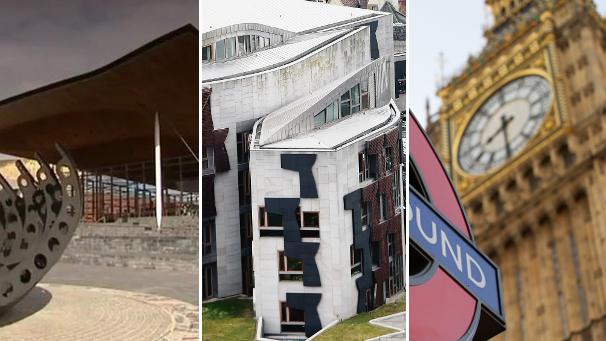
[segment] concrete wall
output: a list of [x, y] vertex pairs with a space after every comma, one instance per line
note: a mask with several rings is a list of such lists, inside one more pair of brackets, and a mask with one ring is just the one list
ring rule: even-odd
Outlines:
[[[80, 224], [61, 259], [62, 262], [84, 264], [124, 267], [169, 270], [198, 271], [198, 239], [197, 218], [193, 216], [191, 220], [196, 219], [194, 228], [188, 228], [181, 225], [169, 225], [171, 219], [167, 219], [166, 227], [160, 232], [150, 226], [136, 226], [124, 224]], [[168, 218], [181, 218], [189, 223], [188, 219], [181, 217], [164, 217]]]
[[359, 275], [351, 276], [350, 249], [353, 239], [351, 211], [344, 209], [343, 196], [359, 188], [357, 156], [364, 146], [364, 142], [359, 142], [337, 151], [317, 152], [317, 159], [312, 171], [318, 188], [318, 199], [301, 199], [301, 211], [320, 211], [320, 238], [304, 238], [303, 241], [320, 242], [320, 248], [315, 258], [320, 275], [322, 287], [305, 287], [302, 282], [279, 281], [278, 250], [284, 250], [284, 239], [280, 237], [260, 237], [258, 222], [258, 207], [263, 206], [265, 197], [274, 197], [295, 198], [299, 197], [299, 173], [281, 169], [280, 155], [286, 151], [264, 150], [251, 151], [251, 178], [253, 214], [253, 254], [255, 258], [254, 268], [256, 285], [254, 296], [256, 314], [264, 319], [264, 331], [268, 333], [280, 333], [280, 316], [279, 301], [286, 301], [286, 293], [321, 293], [322, 297], [318, 307], [318, 313], [323, 326], [339, 318], [344, 319], [356, 314], [357, 294], [355, 280]]
[[[225, 142], [232, 170], [215, 175], [215, 202], [217, 213], [215, 220], [216, 226], [218, 287], [218, 296], [221, 297], [240, 293], [242, 289], [241, 280], [241, 259], [237, 160], [236, 131], [239, 122], [254, 120], [264, 116], [283, 105], [308, 94], [312, 91], [352, 72], [370, 61], [368, 30], [363, 30], [357, 34], [327, 47], [323, 50], [289, 66], [267, 72], [233, 80], [212, 84], [211, 109], [215, 129], [229, 128], [229, 133]], [[357, 44], [351, 44], [353, 39], [358, 40]]]

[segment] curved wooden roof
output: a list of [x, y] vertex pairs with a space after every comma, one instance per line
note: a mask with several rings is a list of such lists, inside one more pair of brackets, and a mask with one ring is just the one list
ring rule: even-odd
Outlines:
[[198, 154], [198, 31], [192, 25], [187, 25], [154, 40], [104, 67], [0, 101], [0, 152], [32, 159], [35, 152], [39, 152], [46, 160], [55, 161], [58, 157], [54, 146], [56, 142], [60, 143], [71, 153], [79, 168], [86, 169], [143, 161], [153, 159], [154, 145], [153, 131], [154, 116], [157, 111], [160, 119], [163, 158], [167, 158], [191, 154], [180, 137]]

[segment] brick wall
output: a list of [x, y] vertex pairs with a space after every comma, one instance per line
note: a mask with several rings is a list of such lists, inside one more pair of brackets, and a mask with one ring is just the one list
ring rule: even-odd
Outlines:
[[[383, 288], [382, 283], [388, 279], [389, 273], [388, 234], [395, 234], [395, 252], [397, 256], [403, 255], [403, 245], [401, 235], [402, 227], [400, 214], [395, 214], [395, 205], [393, 201], [393, 177], [399, 177], [398, 169], [400, 162], [399, 142], [400, 130], [399, 126], [389, 132], [369, 141], [368, 148], [369, 155], [377, 155], [377, 180], [362, 189], [362, 200], [370, 204], [370, 221], [372, 234], [371, 241], [380, 243], [381, 253], [380, 259], [381, 265], [379, 269], [373, 271], [374, 279], [377, 284], [376, 305], [380, 305], [384, 303], [382, 299], [383, 295]], [[392, 167], [389, 171], [385, 169], [385, 157], [383, 151], [386, 146], [391, 146], [394, 161]], [[386, 220], [380, 222], [380, 212], [379, 201], [376, 197], [380, 194], [385, 195], [387, 210]]]

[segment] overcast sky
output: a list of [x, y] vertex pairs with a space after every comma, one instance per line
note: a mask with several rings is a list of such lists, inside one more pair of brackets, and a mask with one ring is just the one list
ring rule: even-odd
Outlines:
[[189, 23], [198, 27], [198, 0], [35, 0], [0, 0], [0, 100], [44, 85], [99, 68], [162, 35]]
[[[484, 45], [483, 30], [482, 26], [486, 24], [491, 15], [489, 11], [485, 11], [484, 0], [411, 0], [408, 9], [407, 28], [410, 32], [407, 59], [409, 70], [407, 77], [407, 93], [409, 94], [410, 108], [424, 125], [426, 121], [425, 100], [430, 99], [430, 110], [435, 113], [439, 108], [440, 102], [436, 95], [438, 78], [441, 74], [438, 61], [440, 52], [444, 53], [445, 62], [444, 67], [444, 74], [446, 78], [455, 74], [465, 66], [469, 54], [478, 54]], [[598, 10], [604, 15], [606, 11], [606, 0], [596, 0]]]

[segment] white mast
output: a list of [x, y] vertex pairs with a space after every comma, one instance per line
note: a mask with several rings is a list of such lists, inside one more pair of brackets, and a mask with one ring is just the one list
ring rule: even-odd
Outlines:
[[154, 131], [155, 151], [155, 176], [156, 198], [156, 215], [157, 229], [160, 230], [162, 225], [163, 199], [162, 188], [161, 156], [160, 137], [160, 127], [159, 123], [158, 112], [156, 112], [155, 117]]

